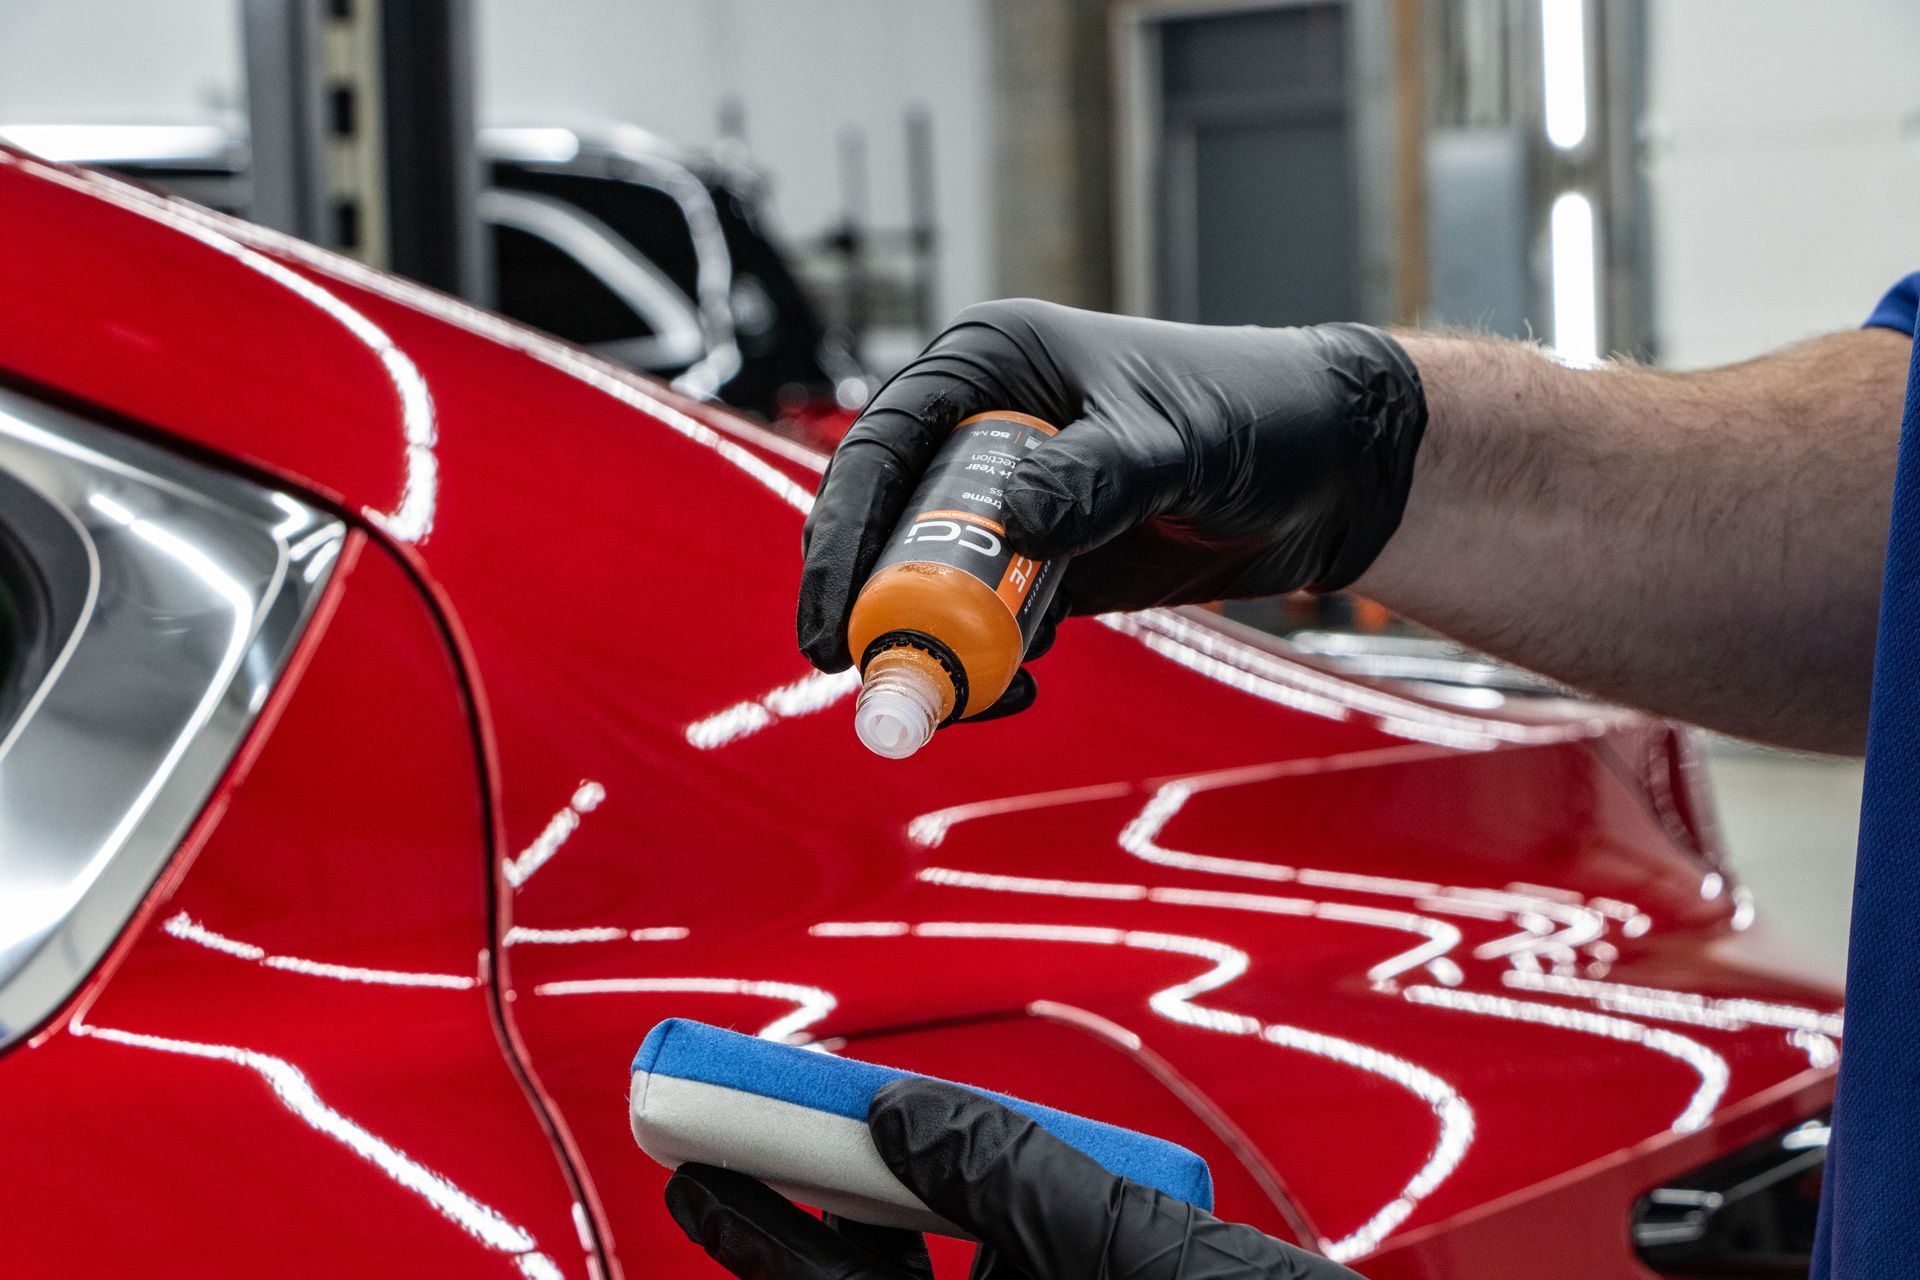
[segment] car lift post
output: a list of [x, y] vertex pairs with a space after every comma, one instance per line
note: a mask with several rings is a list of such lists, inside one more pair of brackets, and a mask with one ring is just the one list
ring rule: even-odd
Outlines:
[[491, 284], [476, 207], [480, 181], [474, 106], [474, 24], [471, 0], [243, 0], [253, 217], [257, 221], [484, 305], [491, 300]]

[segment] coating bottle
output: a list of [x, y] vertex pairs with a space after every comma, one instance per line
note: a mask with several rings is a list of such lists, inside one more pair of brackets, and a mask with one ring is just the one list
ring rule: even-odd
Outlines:
[[874, 752], [895, 759], [911, 755], [926, 743], [938, 726], [987, 710], [1009, 686], [1054, 594], [1062, 561], [1038, 561], [1016, 554], [1006, 545], [1004, 485], [1018, 459], [1056, 433], [1056, 427], [1026, 415], [995, 410], [964, 419], [934, 457], [854, 605], [849, 622], [849, 654], [864, 676], [855, 712], [856, 734]]

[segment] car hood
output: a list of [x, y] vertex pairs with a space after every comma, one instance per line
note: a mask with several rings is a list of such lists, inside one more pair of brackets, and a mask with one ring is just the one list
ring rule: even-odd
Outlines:
[[[1203, 613], [1158, 611], [1069, 623], [1039, 672], [1039, 705], [1011, 721], [953, 729], [905, 763], [867, 755], [849, 731], [850, 679], [812, 672], [795, 651], [791, 618], [801, 527], [820, 460], [745, 423], [453, 301], [300, 245], [123, 185], [0, 151], [0, 193], [14, 250], [0, 260], [0, 284], [15, 299], [56, 290], [81, 304], [0, 313], [0, 347], [11, 373], [298, 485], [359, 519], [405, 562], [435, 605], [467, 673], [490, 791], [500, 922], [499, 977], [515, 1038], [609, 1204], [643, 1177], [615, 1112], [625, 1058], [654, 1020], [674, 1014], [831, 1043], [1142, 1124], [1176, 1100], [1260, 1194], [1345, 1258], [1637, 1146], [1675, 1139], [1831, 1066], [1835, 994], [1738, 955], [1750, 911], [1718, 864], [1673, 730], [1623, 711], [1534, 699], [1471, 712], [1333, 675]], [[656, 1214], [608, 1208], [629, 1253], [659, 1229]], [[1137, 1078], [1097, 1067], [1112, 1052], [1134, 1060]]]

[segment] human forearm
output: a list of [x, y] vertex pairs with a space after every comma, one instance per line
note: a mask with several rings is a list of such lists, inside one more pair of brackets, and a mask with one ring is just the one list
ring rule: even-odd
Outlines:
[[1882, 330], [1838, 334], [1741, 365], [1681, 375], [1627, 366], [1571, 371], [1521, 343], [1426, 334], [1390, 338], [1360, 324], [1272, 330], [1172, 324], [1015, 300], [970, 307], [873, 400], [835, 454], [807, 525], [798, 617], [800, 647], [824, 671], [849, 665], [848, 612], [929, 459], [962, 417], [996, 408], [1034, 414], [1062, 430], [1018, 461], [1003, 488], [1007, 543], [1035, 559], [1069, 559], [1054, 604], [1080, 614], [1350, 585], [1461, 640], [1607, 697], [1767, 741], [1847, 751], [1862, 741], [1908, 339]]
[[1857, 750], [1864, 733], [1876, 611], [1909, 343], [1897, 333], [1869, 330], [1828, 336], [1745, 364], [1681, 375], [1625, 366], [1573, 371], [1518, 343], [1418, 334], [1401, 336], [1425, 383], [1430, 418], [1403, 523], [1355, 589], [1469, 644], [1598, 694], [1748, 737], [1820, 750]]

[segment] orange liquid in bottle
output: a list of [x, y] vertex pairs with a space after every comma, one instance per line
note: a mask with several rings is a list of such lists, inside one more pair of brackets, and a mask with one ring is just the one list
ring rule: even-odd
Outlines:
[[965, 419], [933, 460], [856, 602], [849, 621], [849, 654], [863, 672], [863, 688], [856, 710], [856, 732], [877, 753], [899, 759], [923, 746], [938, 725], [986, 710], [1008, 689], [1053, 595], [1061, 565], [1016, 555], [1005, 544], [1003, 485], [1015, 462], [1057, 431], [1049, 424], [1022, 414], [994, 411]]

